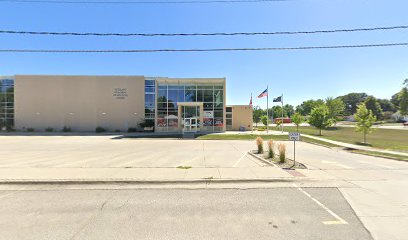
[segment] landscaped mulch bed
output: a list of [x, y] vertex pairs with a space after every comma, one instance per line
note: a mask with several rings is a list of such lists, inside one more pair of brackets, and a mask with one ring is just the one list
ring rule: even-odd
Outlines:
[[[257, 156], [262, 158], [266, 161], [270, 162], [281, 168], [289, 168], [293, 166], [293, 160], [288, 158], [286, 158], [286, 162], [282, 163], [279, 162], [279, 155], [276, 155], [274, 159], [268, 158], [268, 152], [264, 152], [263, 154], [258, 154], [256, 150], [255, 149], [252, 153]], [[294, 167], [292, 168], [297, 169], [307, 169], [307, 167], [303, 164], [299, 162], [296, 159], [296, 163]]]

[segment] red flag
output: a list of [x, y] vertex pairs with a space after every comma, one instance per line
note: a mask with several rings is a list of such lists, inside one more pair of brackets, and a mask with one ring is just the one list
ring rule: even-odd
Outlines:
[[249, 104], [251, 108], [253, 106], [252, 99], [252, 94], [251, 92], [250, 104]]

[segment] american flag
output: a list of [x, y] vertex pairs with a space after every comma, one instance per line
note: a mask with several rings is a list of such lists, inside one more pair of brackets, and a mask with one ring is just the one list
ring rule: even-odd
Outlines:
[[256, 98], [261, 98], [267, 96], [268, 96], [268, 89], [266, 89]]

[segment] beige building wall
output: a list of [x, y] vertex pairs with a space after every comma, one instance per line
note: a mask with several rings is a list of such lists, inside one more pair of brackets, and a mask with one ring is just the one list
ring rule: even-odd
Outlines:
[[144, 119], [144, 82], [145, 78], [141, 76], [62, 76], [40, 75], [15, 75], [15, 128], [18, 130], [23, 130], [27, 128], [33, 128], [37, 131], [43, 131], [48, 127], [52, 127], [56, 131], [60, 131], [64, 126], [71, 127], [72, 131], [95, 131], [96, 126], [100, 126], [112, 131], [117, 129], [125, 131], [130, 127], [136, 127], [138, 123]]
[[235, 131], [239, 131], [240, 127], [245, 127], [246, 131], [251, 131], [253, 127], [253, 109], [248, 105], [232, 105], [227, 107], [232, 107], [232, 130]]

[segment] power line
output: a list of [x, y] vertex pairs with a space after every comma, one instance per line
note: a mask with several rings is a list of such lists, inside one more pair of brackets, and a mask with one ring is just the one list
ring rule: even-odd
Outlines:
[[64, 0], [60, 1], [54, 0], [0, 0], [0, 2], [23, 3], [33, 3], [56, 4], [203, 4], [226, 3], [256, 3], [285, 2], [296, 1], [294, 0], [210, 0], [188, 1], [187, 0], [181, 1], [76, 1]]
[[27, 53], [144, 53], [167, 52], [222, 52], [245, 51], [280, 51], [303, 50], [328, 49], [360, 48], [388, 47], [403, 46], [408, 46], [408, 42], [404, 43], [395, 43], [373, 44], [351, 45], [320, 46], [314, 46], [292, 47], [281, 47], [259, 48], [220, 48], [198, 49], [141, 49], [119, 50], [55, 50], [33, 49], [0, 49], [0, 52]]
[[109, 36], [128, 37], [164, 37], [187, 36], [236, 36], [243, 35], [247, 36], [256, 35], [288, 35], [311, 34], [341, 33], [348, 32], [378, 31], [391, 30], [408, 29], [408, 25], [403, 25], [399, 26], [376, 27], [366, 28], [343, 29], [325, 30], [303, 31], [287, 31], [265, 32], [232, 32], [228, 33], [224, 32], [206, 33], [118, 33], [76, 32], [60, 32], [38, 31], [27, 31], [5, 30], [0, 30], [0, 34], [10, 34], [33, 35], [48, 35], [71, 36], [92, 36], [105, 37]]

